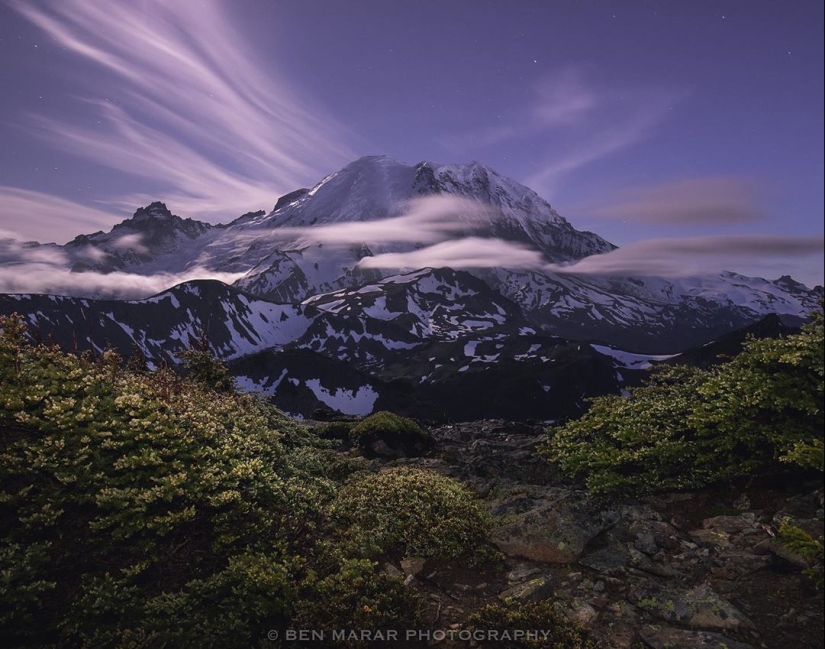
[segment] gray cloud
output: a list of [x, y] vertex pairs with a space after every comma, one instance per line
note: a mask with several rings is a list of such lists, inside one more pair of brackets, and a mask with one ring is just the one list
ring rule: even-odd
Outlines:
[[822, 235], [808, 237], [759, 234], [652, 239], [632, 243], [607, 253], [588, 257], [572, 264], [561, 265], [555, 264], [546, 266], [546, 270], [559, 273], [606, 275], [645, 275], [682, 276], [711, 273], [731, 269], [732, 265], [783, 257], [794, 259], [803, 256], [822, 255], [825, 239]]
[[763, 200], [760, 192], [754, 183], [741, 178], [724, 176], [716, 176], [675, 181], [655, 186], [636, 189], [628, 192], [616, 202], [589, 210], [590, 215], [651, 224], [690, 225], [723, 225], [758, 220], [764, 217], [762, 208]]

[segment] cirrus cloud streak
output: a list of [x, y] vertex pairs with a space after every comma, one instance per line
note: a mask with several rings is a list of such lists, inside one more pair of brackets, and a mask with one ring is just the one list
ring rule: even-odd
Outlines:
[[114, 211], [93, 208], [47, 194], [8, 186], [0, 186], [0, 215], [4, 223], [13, 224], [9, 230], [0, 231], [0, 237], [6, 237], [20, 240], [27, 239], [42, 241], [68, 241], [82, 231], [109, 229], [118, 218]]
[[[240, 34], [233, 29], [225, 4], [217, 0], [143, 0], [139, 2], [113, 2], [109, 0], [64, 0], [36, 4], [16, 0], [11, 6], [67, 49], [106, 70], [97, 85], [89, 88], [90, 93], [114, 99], [89, 103], [104, 116], [106, 127], [90, 128], [61, 119], [39, 117], [31, 122], [53, 145], [126, 172], [152, 180], [167, 189], [163, 196], [187, 212], [203, 217], [247, 212], [251, 206], [267, 206], [276, 195], [303, 185], [309, 177], [354, 157], [341, 137], [348, 132], [317, 107], [311, 105], [270, 65], [265, 71]], [[110, 197], [117, 205], [142, 203], [146, 196]]]

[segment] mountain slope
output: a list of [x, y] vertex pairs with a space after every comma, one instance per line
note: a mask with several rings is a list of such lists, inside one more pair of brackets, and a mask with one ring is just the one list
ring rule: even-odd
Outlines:
[[175, 362], [175, 353], [195, 345], [202, 331], [208, 335], [213, 350], [219, 357], [228, 359], [288, 343], [303, 333], [311, 322], [300, 307], [279, 304], [257, 299], [234, 288], [213, 280], [202, 280], [182, 284], [145, 300], [134, 301], [96, 300], [46, 295], [0, 295], [0, 314], [22, 313], [32, 335], [44, 341], [54, 341], [65, 349], [92, 350], [99, 352], [108, 347], [127, 357], [139, 350], [154, 364], [169, 360]]
[[[365, 268], [361, 261], [385, 253], [403, 253], [419, 250], [432, 243], [426, 231], [416, 230], [422, 200], [434, 201], [440, 211], [428, 215], [427, 227], [438, 227], [439, 236], [453, 242], [465, 236], [497, 239], [534, 251], [535, 259], [558, 263], [612, 251], [613, 245], [593, 233], [578, 231], [535, 192], [481, 164], [445, 165], [425, 162], [410, 166], [383, 156], [365, 156], [307, 188], [280, 197], [272, 211], [245, 214], [227, 225], [212, 226], [173, 215], [162, 203], [153, 203], [107, 232], [80, 236], [65, 246], [28, 244], [8, 247], [11, 252], [0, 251], [0, 266], [13, 274], [22, 259], [65, 259], [66, 270], [105, 273], [118, 271], [150, 277], [168, 277], [171, 283], [198, 276], [228, 278], [238, 289], [266, 301], [294, 305], [328, 302], [316, 296], [351, 291], [407, 270]], [[475, 284], [474, 293], [498, 292], [505, 303], [517, 305], [522, 318], [540, 334], [584, 341], [594, 340], [640, 353], [668, 354], [686, 350], [757, 321], [771, 313], [800, 318], [814, 309], [823, 289], [810, 290], [786, 276], [773, 281], [727, 273], [678, 278], [579, 275], [548, 272], [540, 262], [537, 268], [508, 267], [506, 260], [492, 268], [465, 268], [487, 285]], [[370, 237], [376, 223], [385, 223], [394, 220], [394, 237]], [[390, 325], [372, 320], [370, 331], [380, 331]], [[352, 235], [352, 226], [367, 226], [362, 235]], [[129, 287], [129, 282], [108, 282], [106, 287]], [[327, 227], [343, 228], [331, 240]], [[468, 293], [455, 298], [461, 303], [470, 300]], [[336, 321], [333, 328], [345, 328], [345, 321]], [[108, 297], [93, 293], [82, 297]]]

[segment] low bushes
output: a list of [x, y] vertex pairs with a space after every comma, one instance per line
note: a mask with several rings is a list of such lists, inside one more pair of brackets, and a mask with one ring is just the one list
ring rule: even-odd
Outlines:
[[484, 543], [491, 525], [491, 516], [460, 483], [431, 471], [402, 467], [356, 477], [340, 490], [335, 506], [343, 529], [349, 530], [349, 540], [369, 556], [388, 553], [406, 556], [447, 559], [461, 557], [471, 560], [484, 554], [486, 550]]
[[728, 363], [708, 370], [684, 367], [666, 367], [655, 373], [647, 386], [631, 390], [629, 398], [610, 396], [595, 399], [589, 411], [580, 419], [552, 430], [543, 453], [571, 476], [582, 477], [591, 491], [644, 493], [672, 489], [693, 489], [738, 478], [786, 471], [790, 463], [799, 470], [822, 469], [823, 410], [823, 320], [821, 311], [798, 334], [779, 339], [749, 340], [743, 352]]
[[339, 458], [324, 448], [330, 445], [251, 396], [235, 395], [217, 367], [183, 378], [168, 370], [133, 372], [109, 351], [97, 357], [68, 355], [51, 346], [29, 344], [18, 318], [0, 320], [0, 646], [111, 647], [249, 648], [266, 639], [266, 632], [300, 621], [304, 628], [322, 628], [333, 613], [340, 622], [357, 605], [362, 624], [401, 624], [415, 614], [415, 603], [399, 582], [380, 573], [360, 554], [346, 553], [335, 508], [337, 485], [329, 476], [339, 473], [349, 476], [353, 469], [334, 465]]
[[380, 411], [369, 416], [352, 428], [350, 433], [353, 443], [366, 455], [415, 455], [423, 453], [430, 445], [431, 441], [429, 436], [414, 420], [385, 411]]
[[598, 649], [598, 644], [592, 639], [587, 631], [561, 614], [549, 600], [539, 602], [516, 602], [488, 605], [470, 616], [468, 623], [470, 630], [474, 629], [519, 632], [523, 634], [519, 640], [511, 641], [498, 639], [481, 646], [500, 649]]

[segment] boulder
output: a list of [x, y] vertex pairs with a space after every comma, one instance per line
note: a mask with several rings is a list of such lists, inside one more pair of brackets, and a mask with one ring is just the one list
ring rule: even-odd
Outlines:
[[618, 517], [615, 513], [601, 512], [589, 502], [586, 496], [570, 491], [559, 490], [533, 503], [529, 510], [517, 516], [516, 520], [494, 529], [491, 536], [492, 540], [504, 554], [541, 562], [556, 563], [571, 563], [578, 560], [588, 543], [600, 533], [615, 523]]

